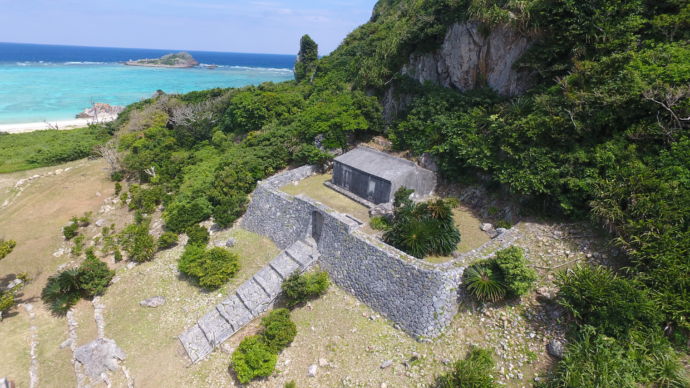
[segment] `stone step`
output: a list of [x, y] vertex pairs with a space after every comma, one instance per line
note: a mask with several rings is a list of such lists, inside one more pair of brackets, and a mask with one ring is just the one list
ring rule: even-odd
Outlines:
[[316, 245], [298, 241], [280, 254], [251, 278], [238, 287], [236, 291], [212, 309], [190, 328], [178, 337], [193, 363], [200, 361], [213, 351], [213, 349], [229, 338], [247, 324], [270, 308], [280, 294], [283, 281], [294, 272], [302, 272], [315, 262], [319, 255], [316, 249]]
[[298, 262], [302, 268], [306, 268], [312, 264], [315, 260], [315, 251], [314, 247], [307, 244], [301, 241], [298, 241], [286, 249], [286, 253], [292, 258]]
[[209, 342], [205, 335], [198, 325], [194, 324], [192, 327], [179, 336], [179, 338], [184, 347], [186, 352], [193, 363], [200, 361], [213, 351], [213, 347]]

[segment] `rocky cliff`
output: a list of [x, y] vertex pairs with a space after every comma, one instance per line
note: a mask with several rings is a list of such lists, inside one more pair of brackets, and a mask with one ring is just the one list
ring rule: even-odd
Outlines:
[[[532, 78], [529, 73], [514, 69], [513, 66], [531, 45], [531, 39], [508, 25], [499, 25], [485, 30], [479, 22], [454, 23], [448, 30], [441, 46], [433, 52], [411, 54], [408, 62], [400, 72], [421, 83], [430, 82], [446, 87], [465, 91], [487, 85], [501, 95], [508, 96], [518, 95], [525, 92], [532, 84]], [[395, 89], [391, 88], [384, 95], [384, 113], [387, 119], [393, 118], [409, 103], [410, 97], [396, 93]]]
[[506, 24], [493, 27], [487, 32], [482, 31], [480, 23], [476, 22], [455, 23], [450, 27], [440, 48], [434, 52], [422, 54], [412, 54], [407, 65], [402, 69], [403, 73], [422, 83], [428, 81], [447, 87], [452, 87], [462, 91], [474, 89], [486, 84], [500, 94], [510, 96], [523, 93], [531, 84], [529, 74], [513, 69], [513, 65], [525, 52], [530, 45], [530, 39]]

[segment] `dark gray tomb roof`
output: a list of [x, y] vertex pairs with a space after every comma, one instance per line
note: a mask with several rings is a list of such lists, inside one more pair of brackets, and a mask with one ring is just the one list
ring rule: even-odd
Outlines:
[[335, 161], [362, 171], [368, 174], [383, 178], [392, 182], [397, 178], [410, 172], [415, 170], [419, 167], [413, 162], [378, 151], [368, 147], [360, 146], [336, 158]]

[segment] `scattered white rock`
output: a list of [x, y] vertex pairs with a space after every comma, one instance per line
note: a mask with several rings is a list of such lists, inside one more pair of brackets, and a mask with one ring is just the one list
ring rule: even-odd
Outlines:
[[126, 269], [131, 269], [135, 267], [138, 264], [134, 262], [129, 261], [131, 262], [128, 262], [126, 266], [128, 268]]
[[393, 361], [391, 360], [385, 360], [380, 366], [381, 369], [385, 369], [389, 367], [393, 364]]
[[101, 218], [102, 219], [98, 219], [95, 223], [95, 226], [98, 227], [102, 227], [106, 224], [106, 220]]
[[60, 344], [60, 349], [63, 349], [71, 346], [73, 342], [73, 339], [69, 338]]
[[308, 377], [316, 377], [318, 366], [315, 364], [313, 364], [309, 366], [307, 374]]
[[165, 304], [166, 300], [164, 297], [160, 296], [153, 296], [155, 297], [148, 298], [140, 302], [139, 304], [144, 307], [156, 308], [161, 306]]
[[236, 240], [234, 238], [230, 238], [226, 241], [225, 246], [231, 248], [229, 247], [234, 247], [236, 243]]
[[489, 223], [483, 223], [480, 225], [480, 229], [485, 232], [487, 232], [493, 229], [493, 225]]
[[318, 365], [321, 367], [325, 367], [329, 366], [329, 362], [324, 358], [319, 358]]
[[7, 290], [11, 290], [23, 284], [23, 280], [19, 279], [13, 279], [7, 286]]

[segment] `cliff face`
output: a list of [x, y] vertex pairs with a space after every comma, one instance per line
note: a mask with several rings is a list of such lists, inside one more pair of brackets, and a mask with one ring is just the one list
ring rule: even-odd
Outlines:
[[422, 83], [427, 81], [464, 91], [480, 87], [485, 83], [501, 95], [511, 96], [520, 94], [527, 90], [531, 84], [529, 74], [515, 70], [511, 67], [523, 55], [530, 45], [530, 40], [509, 26], [501, 25], [493, 27], [487, 35], [481, 33], [478, 22], [455, 23], [449, 28], [442, 46], [436, 52], [421, 54], [412, 54], [408, 63], [401, 72]]
[[[430, 53], [413, 53], [400, 72], [421, 83], [428, 81], [446, 87], [466, 91], [487, 85], [501, 95], [512, 96], [524, 93], [533, 83], [530, 73], [514, 70], [513, 66], [531, 45], [531, 40], [510, 26], [502, 25], [493, 27], [488, 34], [482, 33], [479, 22], [464, 22], [451, 25], [440, 48]], [[384, 117], [387, 122], [394, 120], [411, 102], [412, 96], [399, 93], [395, 87], [390, 87], [383, 95]]]

